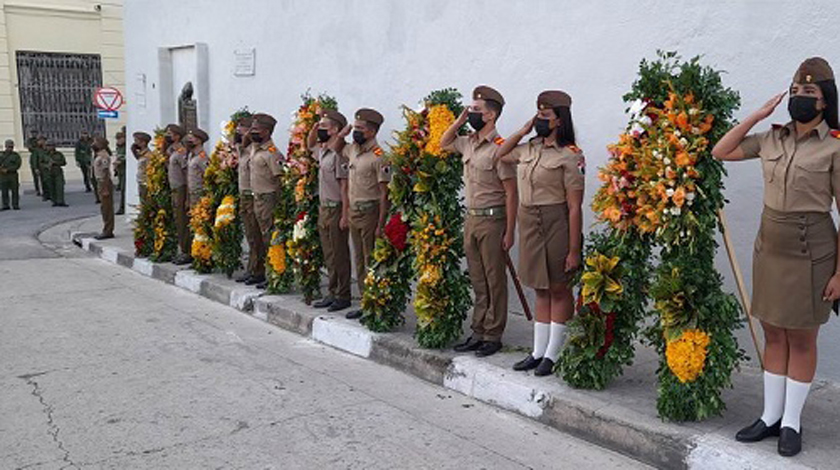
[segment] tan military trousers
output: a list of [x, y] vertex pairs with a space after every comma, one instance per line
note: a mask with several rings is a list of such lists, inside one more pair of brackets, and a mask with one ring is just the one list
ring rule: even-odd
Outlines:
[[188, 256], [191, 254], [189, 222], [187, 202], [187, 186], [182, 186], [171, 190], [171, 194], [173, 213], [177, 236], [178, 245], [180, 254]]
[[256, 194], [254, 198], [254, 209], [261, 236], [261, 245], [256, 253], [256, 258], [254, 262], [263, 269], [265, 265], [268, 247], [270, 246], [274, 223], [274, 211], [278, 201], [278, 195], [275, 191], [270, 193]]
[[364, 210], [359, 210], [351, 207], [349, 219], [350, 234], [352, 238], [354, 253], [354, 261], [356, 269], [357, 282], [360, 295], [364, 293], [364, 281], [367, 274], [367, 270], [375, 244], [375, 233], [379, 220], [380, 208], [378, 204]]
[[465, 249], [471, 283], [475, 294], [475, 303], [471, 327], [477, 340], [490, 341], [500, 341], [506, 325], [508, 305], [508, 290], [505, 255], [502, 244], [507, 222], [504, 217], [490, 217], [468, 216], [465, 225]]
[[264, 276], [265, 272], [265, 263], [257, 263], [259, 253], [266, 251], [263, 247], [263, 240], [259, 224], [257, 221], [255, 210], [255, 200], [253, 195], [241, 195], [240, 201], [239, 211], [243, 226], [246, 240], [249, 248], [249, 252], [247, 268], [247, 273], [254, 277]]
[[100, 207], [101, 214], [103, 221], [103, 226], [102, 235], [113, 235], [115, 223], [115, 219], [113, 203], [114, 189], [113, 182], [109, 179], [103, 179], [98, 181], [97, 188], [97, 193], [101, 202]]
[[333, 298], [339, 300], [351, 300], [351, 295], [350, 279], [351, 275], [351, 264], [348, 238], [349, 230], [340, 228], [340, 222], [342, 211], [341, 205], [337, 207], [320, 207], [318, 224], [319, 234], [325, 262], [329, 277], [329, 295]]

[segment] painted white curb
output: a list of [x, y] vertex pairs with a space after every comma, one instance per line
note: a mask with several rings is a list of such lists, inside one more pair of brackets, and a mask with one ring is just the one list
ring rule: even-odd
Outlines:
[[191, 270], [184, 270], [176, 272], [174, 279], [174, 284], [177, 286], [195, 293], [200, 293], [203, 280], [209, 277], [208, 275], [200, 275]]
[[104, 246], [103, 245], [101, 253], [101, 258], [112, 263], [117, 264], [118, 253], [121, 251], [112, 247]]
[[92, 238], [81, 238], [81, 240], [82, 248], [86, 251], [90, 251], [90, 245], [93, 240]]
[[373, 342], [374, 334], [366, 329], [343, 319], [326, 317], [318, 317], [313, 321], [312, 328], [312, 339], [325, 344], [352, 354], [366, 358], [370, 357]]
[[550, 401], [551, 394], [525, 379], [520, 372], [515, 377], [511, 377], [506, 369], [490, 364], [482, 362], [475, 357], [461, 356], [453, 359], [449, 369], [444, 377], [444, 387], [448, 388], [487, 403], [493, 404], [505, 409], [511, 410], [533, 418], [539, 418]]
[[135, 258], [132, 265], [132, 270], [133, 270], [148, 277], [152, 277], [154, 269], [154, 263], [146, 259]]
[[[254, 311], [254, 301], [262, 295], [260, 291], [254, 288], [255, 289], [235, 289], [230, 292], [230, 299], [229, 306], [242, 311]], [[267, 320], [267, 315], [263, 315], [263, 320]], [[257, 316], [255, 311], [253, 316]]]
[[705, 435], [696, 439], [696, 447], [692, 449], [686, 459], [686, 463], [689, 469], [706, 470], [763, 470], [777, 468], [783, 468], [787, 470], [802, 470], [812, 468], [798, 464], [790, 459], [775, 455], [767, 454], [766, 449], [762, 452], [743, 445], [733, 446], [733, 439], [726, 439], [720, 436]]

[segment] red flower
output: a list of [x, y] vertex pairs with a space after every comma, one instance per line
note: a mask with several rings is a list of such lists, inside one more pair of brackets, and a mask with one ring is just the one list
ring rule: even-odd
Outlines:
[[597, 357], [601, 358], [605, 355], [611, 346], [614, 340], [614, 332], [616, 313], [611, 311], [606, 317], [605, 332], [605, 336], [604, 343], [597, 353]]
[[384, 229], [385, 235], [389, 241], [398, 251], [402, 252], [407, 246], [407, 236], [409, 229], [408, 225], [402, 221], [402, 217], [400, 213], [395, 213], [389, 220]]
[[296, 221], [300, 221], [301, 220], [305, 217], [307, 216], [307, 212], [304, 211], [299, 213], [296, 219]]

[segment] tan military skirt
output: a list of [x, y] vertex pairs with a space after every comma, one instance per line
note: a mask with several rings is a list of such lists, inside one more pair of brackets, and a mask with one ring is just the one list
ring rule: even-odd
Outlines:
[[829, 213], [806, 212], [781, 212], [765, 207], [762, 216], [760, 229], [754, 245], [752, 315], [776, 327], [791, 329], [811, 329], [827, 322], [833, 304], [822, 300], [824, 291], [835, 270], [837, 243], [837, 236], [833, 221]]
[[554, 205], [540, 206], [520, 206], [518, 214], [519, 232], [519, 274], [522, 284], [535, 289], [547, 289], [552, 285], [567, 283], [571, 280], [571, 275], [565, 272], [565, 264], [569, 249], [569, 232], [568, 209], [567, 203]]

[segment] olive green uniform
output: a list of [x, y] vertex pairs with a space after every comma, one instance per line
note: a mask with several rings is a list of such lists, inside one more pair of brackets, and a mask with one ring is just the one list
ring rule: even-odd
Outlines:
[[96, 190], [96, 179], [93, 178], [91, 165], [93, 152], [89, 142], [85, 140], [80, 139], [75, 146], [74, 154], [77, 165], [82, 173], [86, 191], [90, 192], [92, 188]]
[[124, 214], [125, 210], [126, 179], [126, 147], [124, 144], [116, 146], [116, 157], [115, 164], [119, 187], [120, 197], [117, 214]]
[[45, 159], [49, 161], [49, 185], [51, 193], [51, 198], [54, 204], [61, 205], [65, 204], [64, 192], [65, 182], [63, 168], [66, 164], [66, 160], [63, 154], [55, 149], [44, 153]]
[[30, 152], [29, 159], [30, 170], [32, 175], [35, 188], [37, 195], [42, 195], [41, 186], [40, 175], [37, 160], [37, 155], [36, 151], [37, 145], [37, 138], [31, 136], [27, 141], [27, 150]]
[[38, 169], [41, 182], [42, 198], [44, 201], [48, 200], [52, 200], [51, 175], [51, 159], [47, 151], [41, 148], [36, 148], [35, 154], [35, 158]]
[[7, 152], [0, 153], [0, 191], [2, 191], [2, 210], [10, 209], [10, 198], [11, 200], [11, 207], [15, 209], [19, 209], [19, 184], [18, 171], [21, 166], [22, 162], [20, 155], [16, 152]]

